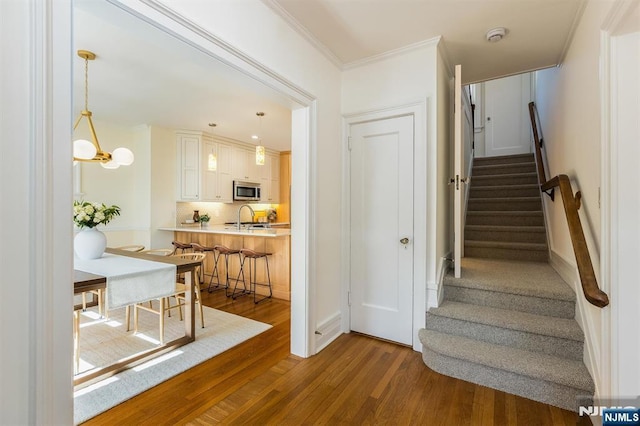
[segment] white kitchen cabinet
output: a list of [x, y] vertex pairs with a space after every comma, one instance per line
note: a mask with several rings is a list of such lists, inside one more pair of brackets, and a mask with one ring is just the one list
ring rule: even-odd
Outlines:
[[230, 203], [233, 202], [233, 197], [231, 169], [231, 147], [227, 145], [204, 140], [202, 144], [202, 156], [201, 160], [202, 178], [202, 194], [201, 201], [210, 201]]
[[240, 147], [233, 147], [232, 154], [232, 172], [233, 180], [252, 182], [256, 183], [261, 181], [260, 180], [261, 169], [265, 166], [257, 166], [255, 160], [255, 151]]
[[178, 190], [177, 198], [181, 201], [210, 201], [232, 203], [232, 179], [231, 175], [232, 165], [231, 146], [213, 141], [212, 137], [202, 132], [177, 132]]
[[200, 199], [200, 149], [202, 134], [192, 133], [179, 133], [177, 136], [178, 178], [178, 199], [186, 201], [196, 201]]
[[280, 155], [268, 154], [265, 157], [265, 162], [264, 166], [257, 166], [263, 168], [262, 171], [260, 180], [261, 186], [261, 200], [262, 202], [274, 204], [279, 202], [280, 182]]

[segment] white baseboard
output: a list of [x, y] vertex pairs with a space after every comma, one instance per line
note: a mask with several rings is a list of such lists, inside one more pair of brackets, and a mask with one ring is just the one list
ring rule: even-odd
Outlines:
[[341, 313], [337, 312], [328, 319], [317, 325], [315, 337], [316, 337], [316, 353], [320, 352], [323, 349], [342, 334], [341, 325]]
[[593, 379], [595, 387], [595, 395], [598, 396], [601, 385], [600, 372], [601, 370], [599, 362], [600, 358], [600, 350], [598, 332], [591, 316], [587, 314], [587, 309], [591, 309], [589, 303], [584, 296], [577, 266], [571, 263], [554, 251], [550, 249], [550, 264], [567, 284], [572, 288], [576, 295], [576, 311], [575, 318], [585, 335], [585, 348], [583, 360]]

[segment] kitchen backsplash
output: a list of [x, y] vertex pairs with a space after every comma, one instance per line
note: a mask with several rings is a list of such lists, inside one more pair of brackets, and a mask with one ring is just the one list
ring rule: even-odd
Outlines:
[[[189, 220], [193, 219], [194, 210], [198, 210], [200, 215], [207, 213], [211, 219], [209, 223], [212, 225], [219, 224], [223, 224], [226, 222], [236, 222], [238, 210], [241, 205], [246, 203], [240, 202], [235, 202], [231, 204], [225, 203], [199, 202], [176, 202], [176, 226], [179, 226]], [[260, 217], [264, 217], [267, 209], [271, 208], [277, 210], [279, 205], [275, 204], [267, 204], [249, 203], [256, 215], [255, 220], [258, 221]], [[251, 221], [250, 211], [245, 208], [242, 212], [241, 221]]]

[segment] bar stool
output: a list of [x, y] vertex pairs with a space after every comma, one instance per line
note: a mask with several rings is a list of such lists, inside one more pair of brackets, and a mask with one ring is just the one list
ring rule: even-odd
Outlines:
[[184, 243], [177, 241], [172, 241], [172, 245], [175, 247], [173, 253], [173, 255], [178, 254], [182, 254], [192, 249], [192, 244], [190, 243]]
[[[216, 271], [216, 266], [217, 260], [215, 251], [215, 247], [204, 246], [200, 244], [196, 243], [191, 243], [191, 247], [194, 253], [204, 253], [206, 258], [206, 253], [211, 253], [213, 256], [214, 264], [214, 268], [211, 273], [210, 284], [213, 279], [214, 274]], [[208, 275], [204, 269], [204, 262], [200, 270], [200, 279], [203, 283], [206, 275]]]
[[[250, 284], [248, 293], [253, 293], [254, 297], [254, 303], [256, 304], [268, 298], [272, 298], [272, 289], [271, 285], [268, 258], [272, 253], [263, 252], [259, 252], [249, 249], [241, 249], [240, 252], [242, 260], [241, 262], [240, 271], [243, 276], [243, 285], [244, 283], [244, 269], [245, 261], [249, 258], [249, 282]], [[257, 261], [260, 259], [264, 259], [267, 273], [267, 283], [257, 283]], [[269, 295], [265, 296], [260, 299], [257, 298], [257, 286], [269, 287]], [[246, 284], [244, 290], [236, 296], [236, 290], [238, 282], [237, 280], [234, 289], [234, 291], [232, 295], [233, 299], [243, 294], [247, 293], [246, 288]], [[240, 274], [239, 273], [238, 279], [239, 281]]]
[[[214, 248], [214, 257], [215, 261], [214, 266], [214, 270], [209, 285], [208, 291], [211, 293], [213, 290], [221, 288], [221, 284], [219, 274], [218, 262], [221, 257], [224, 256], [225, 274], [225, 284], [223, 288], [225, 289], [225, 294], [227, 297], [231, 296], [229, 293], [230, 284], [229, 271], [229, 260], [230, 256], [237, 255], [238, 257], [238, 263], [241, 267], [241, 262], [240, 250], [229, 248], [223, 245], [216, 245]], [[241, 275], [244, 284], [244, 273], [240, 267], [238, 277], [235, 279], [237, 288], [237, 283]], [[214, 274], [217, 280], [217, 286], [212, 286]]]

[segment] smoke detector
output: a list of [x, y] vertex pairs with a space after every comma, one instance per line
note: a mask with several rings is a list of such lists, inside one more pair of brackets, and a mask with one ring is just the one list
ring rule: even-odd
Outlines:
[[507, 32], [507, 30], [503, 27], [498, 27], [490, 30], [486, 33], [486, 37], [487, 41], [492, 42], [497, 42], [503, 39]]

